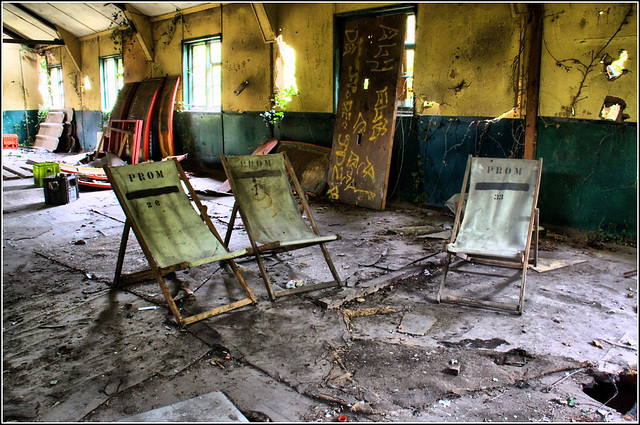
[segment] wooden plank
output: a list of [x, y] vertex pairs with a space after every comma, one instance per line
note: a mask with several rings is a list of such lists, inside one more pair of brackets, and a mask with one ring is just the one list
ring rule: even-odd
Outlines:
[[139, 83], [138, 87], [133, 97], [128, 113], [127, 120], [143, 120], [143, 125], [139, 162], [143, 162], [151, 159], [152, 152], [150, 145], [151, 119], [154, 105], [164, 78], [149, 79]]
[[176, 96], [180, 80], [180, 76], [174, 76], [172, 77], [167, 77], [163, 86], [159, 101], [158, 114], [158, 137], [154, 137], [153, 159], [158, 160], [175, 154], [173, 140], [173, 115]]
[[5, 180], [9, 180], [18, 179], [21, 177], [14, 174], [3, 169], [2, 172], [2, 179]]
[[43, 135], [39, 134], [35, 136], [35, 140], [32, 148], [36, 148], [45, 149], [51, 151], [55, 150], [57, 148], [59, 141], [58, 137]]
[[22, 178], [33, 178], [33, 174], [27, 172], [23, 170], [15, 164], [9, 164], [3, 163], [2, 166], [3, 169], [8, 171]]
[[343, 36], [337, 116], [334, 132], [327, 195], [332, 199], [346, 203], [381, 210], [385, 207], [396, 115], [396, 100], [402, 62], [406, 24], [406, 13], [354, 20], [346, 23]]
[[526, 95], [527, 97], [526, 103], [524, 159], [535, 160], [537, 137], [537, 124], [539, 99], [540, 70], [542, 35], [542, 25], [543, 5], [539, 4], [530, 4], [530, 18], [529, 31], [530, 39], [528, 63]]
[[65, 45], [64, 46], [78, 72], [82, 72], [82, 64], [81, 49], [79, 40], [71, 33], [60, 26], [56, 25], [56, 30], [60, 38], [64, 41]]

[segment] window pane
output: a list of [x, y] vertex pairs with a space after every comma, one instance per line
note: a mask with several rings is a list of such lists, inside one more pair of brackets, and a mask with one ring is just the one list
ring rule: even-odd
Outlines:
[[211, 57], [210, 58], [211, 63], [221, 63], [221, 43], [218, 41], [212, 41], [209, 43], [210, 49], [210, 53]]
[[199, 66], [204, 66], [206, 63], [206, 45], [202, 44], [201, 45], [197, 45], [193, 46], [192, 51], [192, 63], [194, 67]]
[[407, 25], [406, 38], [405, 43], [410, 44], [415, 44], [415, 15], [408, 15], [407, 20]]
[[221, 44], [219, 39], [209, 38], [211, 39], [184, 43], [185, 48], [184, 52], [187, 56], [183, 59], [186, 66], [184, 70], [185, 85], [186, 83], [185, 92], [189, 95], [184, 99], [188, 101], [189, 108], [219, 111], [221, 102]]

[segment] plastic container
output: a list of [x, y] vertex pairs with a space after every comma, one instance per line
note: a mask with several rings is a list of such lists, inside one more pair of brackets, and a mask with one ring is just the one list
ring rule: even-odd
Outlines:
[[78, 199], [79, 195], [77, 177], [76, 175], [62, 173], [51, 176], [48, 176], [43, 179], [44, 186], [45, 204], [56, 205], [65, 205]]
[[3, 149], [15, 148], [19, 148], [19, 143], [18, 136], [15, 134], [3, 134]]
[[48, 176], [53, 175], [60, 173], [60, 164], [52, 162], [45, 162], [41, 163], [33, 164], [33, 170], [34, 182], [36, 186], [41, 187], [43, 186], [43, 179]]

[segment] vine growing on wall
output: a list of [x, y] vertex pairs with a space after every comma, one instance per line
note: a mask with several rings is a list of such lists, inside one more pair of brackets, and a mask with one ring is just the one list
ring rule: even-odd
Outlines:
[[132, 40], [136, 32], [136, 29], [133, 21], [125, 17], [123, 11], [117, 11], [119, 12], [114, 12], [111, 19], [112, 21], [109, 27], [110, 28], [114, 25], [118, 26], [113, 30], [109, 36], [113, 43], [117, 51], [118, 48], [120, 53], [123, 53], [124, 45], [127, 41]]
[[583, 90], [586, 86], [586, 81], [588, 77], [604, 59], [604, 51], [614, 39], [622, 29], [624, 25], [629, 23], [629, 19], [633, 12], [633, 5], [629, 5], [629, 8], [617, 29], [604, 45], [597, 50], [593, 50], [587, 54], [590, 62], [584, 62], [575, 58], [558, 59], [552, 54], [544, 40], [544, 45], [546, 50], [555, 62], [556, 66], [563, 69], [567, 72], [571, 71], [575, 68], [582, 76], [575, 95], [572, 95], [569, 104], [562, 107], [566, 116], [574, 116], [576, 104], [588, 97], [581, 97]]

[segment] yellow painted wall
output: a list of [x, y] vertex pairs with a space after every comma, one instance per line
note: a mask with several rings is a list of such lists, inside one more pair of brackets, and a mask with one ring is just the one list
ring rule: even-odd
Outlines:
[[21, 45], [16, 44], [2, 43], [2, 49], [3, 91], [2, 100], [3, 110], [37, 110], [43, 102], [39, 89], [40, 80], [39, 71], [39, 63], [40, 57], [38, 54], [24, 50], [20, 51]]
[[[637, 122], [637, 8], [636, 4], [596, 3], [544, 4], [543, 40], [541, 68], [540, 115], [582, 118], [587, 119], [598, 119], [604, 99], [608, 95], [624, 99], [627, 105], [624, 113], [629, 115], [628, 121]], [[609, 81], [603, 72], [604, 66], [598, 62], [606, 52], [617, 60], [619, 49], [626, 49], [630, 56], [625, 65], [631, 72], [613, 81]], [[577, 95], [584, 71], [589, 69], [584, 85], [574, 109], [575, 116], [571, 114], [570, 107], [573, 98]], [[631, 6], [632, 12], [625, 25], [604, 49], [603, 48], [619, 28]], [[557, 60], [563, 66], [557, 66]]]
[[80, 76], [81, 80], [82, 108], [86, 110], [101, 110], [101, 89], [99, 63], [98, 57], [100, 44], [98, 38], [94, 38], [81, 43], [82, 67], [82, 71]]
[[[296, 84], [299, 94], [286, 107], [286, 111], [299, 112], [333, 112], [333, 14], [334, 4], [289, 4], [278, 8], [278, 26], [284, 42], [295, 51]], [[278, 48], [274, 45], [277, 54]]]
[[[512, 16], [509, 3], [489, 4], [418, 4], [416, 24], [416, 55], [414, 63], [414, 83], [417, 113], [451, 116], [498, 116], [513, 108], [515, 97], [512, 80], [512, 63], [518, 54], [521, 20]], [[439, 113], [431, 108], [424, 108], [424, 100], [440, 103]]]
[[131, 39], [125, 41], [122, 51], [124, 71], [124, 82], [138, 82], [151, 77], [151, 62], [148, 62], [142, 48], [136, 36]]
[[179, 19], [174, 20], [173, 18], [153, 23], [152, 28], [154, 44], [154, 61], [151, 68], [152, 77], [171, 76], [181, 75], [181, 81], [176, 97], [177, 101], [181, 101], [183, 92], [182, 85], [182, 41], [202, 37], [217, 35], [221, 33], [221, 7], [186, 15]]
[[81, 88], [82, 84], [82, 76], [76, 69], [71, 58], [65, 48], [60, 48], [61, 58], [61, 62], [63, 77], [63, 82], [65, 106], [66, 108], [82, 109], [83, 107], [81, 100], [81, 96], [82, 92]]
[[[271, 77], [270, 62], [270, 47], [263, 40], [256, 18], [249, 4], [230, 4], [222, 6], [222, 110], [228, 112], [239, 111], [263, 111], [269, 108], [270, 102], [270, 81]], [[238, 97], [232, 92], [245, 80], [249, 81], [249, 85]]]

